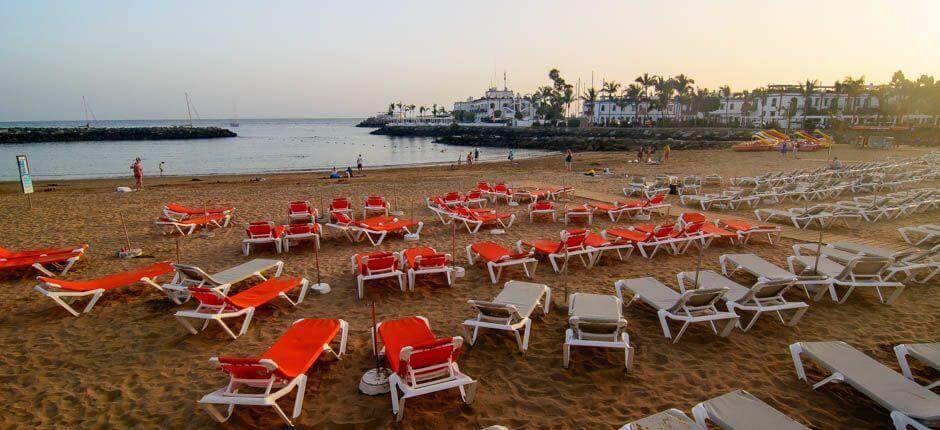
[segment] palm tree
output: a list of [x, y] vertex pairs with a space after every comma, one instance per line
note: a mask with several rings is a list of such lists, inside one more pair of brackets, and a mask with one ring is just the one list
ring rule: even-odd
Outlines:
[[719, 95], [725, 99], [725, 104], [724, 102], [725, 110], [725, 121], [727, 125], [729, 122], [729, 111], [728, 113], [730, 102], [730, 98], [732, 94], [730, 86], [726, 85], [722, 85], [724, 86], [719, 87]]
[[786, 109], [787, 124], [786, 128], [789, 132], [791, 125], [791, 118], [797, 113], [798, 102], [796, 97], [791, 97], [791, 98]]
[[[621, 84], [615, 81], [609, 81], [604, 80], [602, 84], [601, 92], [606, 93], [608, 100], [614, 101], [616, 96], [615, 96], [618, 92], [621, 86]], [[609, 118], [610, 113], [608, 113]]]
[[390, 103], [387, 113], [390, 117], [393, 113], [395, 108], [395, 103]]
[[669, 103], [672, 98], [674, 90], [674, 84], [672, 79], [665, 79], [659, 75], [654, 86], [657, 93], [657, 97], [660, 114], [660, 119], [665, 119], [666, 112], [669, 107]]
[[598, 97], [598, 91], [592, 87], [587, 90], [581, 97], [581, 99], [588, 107], [588, 112], [589, 120], [593, 125], [594, 115], [594, 111], [595, 103]]
[[749, 123], [749, 113], [753, 110], [754, 106], [752, 104], [752, 96], [750, 92], [746, 90], [744, 90], [741, 95], [742, 95], [743, 101], [741, 108], [743, 119], [741, 126], [744, 127], [748, 127]]
[[413, 117], [413, 112], [415, 111], [416, 105], [412, 104], [410, 104], [409, 106], [408, 104], [407, 110], [411, 112]]
[[419, 109], [419, 115], [422, 116], [423, 116], [425, 111], [426, 111], [426, 107], [424, 106], [420, 106]]
[[674, 87], [676, 91], [679, 103], [677, 111], [677, 115], [681, 114], [682, 108], [682, 103], [688, 96], [692, 89], [691, 84], [695, 83], [694, 79], [690, 78], [683, 74], [679, 74], [672, 79]]
[[403, 117], [403, 106], [402, 102], [399, 101], [396, 105], [398, 109], [400, 114], [402, 114]]
[[805, 129], [807, 116], [809, 112], [810, 106], [810, 102], [811, 98], [819, 84], [819, 80], [806, 80], [804, 84], [800, 85], [801, 90], [803, 97], [804, 102], [803, 105], [803, 118], [801, 122], [801, 128]]
[[638, 120], [639, 110], [639, 106], [641, 99], [645, 94], [642, 86], [636, 83], [631, 83], [627, 88], [624, 94], [626, 96], [621, 99], [624, 100], [628, 100], [632, 101], [634, 108], [634, 119]]
[[[650, 100], [650, 95], [649, 88], [654, 85], [656, 81], [656, 77], [647, 73], [644, 73], [635, 79], [635, 82], [642, 86], [644, 90], [643, 92], [643, 96], [648, 103]], [[647, 111], [648, 113], [650, 109], [648, 107]]]

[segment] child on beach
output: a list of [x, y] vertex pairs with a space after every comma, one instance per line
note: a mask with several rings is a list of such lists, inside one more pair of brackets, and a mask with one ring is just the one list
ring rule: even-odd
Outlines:
[[664, 161], [668, 161], [669, 159], [671, 149], [669, 145], [667, 144], [666, 144], [663, 149], [664, 155]]
[[473, 153], [469, 151], [466, 157], [467, 166], [470, 167], [472, 167], [473, 163]]
[[566, 171], [571, 171], [572, 167], [572, 160], [573, 156], [572, 152], [569, 148], [566, 152], [565, 157], [565, 163]]
[[142, 188], [143, 173], [143, 169], [140, 157], [137, 157], [134, 162], [130, 168], [133, 172], [135, 180], [135, 187], [139, 192]]

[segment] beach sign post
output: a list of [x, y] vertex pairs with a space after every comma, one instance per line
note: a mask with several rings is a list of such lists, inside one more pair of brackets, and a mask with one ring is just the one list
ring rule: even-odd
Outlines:
[[29, 209], [32, 209], [31, 199], [31, 195], [34, 191], [31, 179], [31, 174], [27, 155], [23, 154], [21, 155], [17, 155], [16, 158], [21, 186], [23, 193], [26, 194]]

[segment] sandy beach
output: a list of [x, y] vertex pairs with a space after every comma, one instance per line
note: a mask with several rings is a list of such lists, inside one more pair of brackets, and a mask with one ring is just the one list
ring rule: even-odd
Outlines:
[[[278, 258], [285, 262], [285, 275], [316, 279], [313, 249], [305, 245], [279, 256], [267, 247], [244, 257], [240, 247], [246, 222], [268, 220], [284, 224], [289, 200], [306, 200], [325, 205], [334, 197], [349, 197], [358, 209], [367, 195], [384, 195], [406, 216], [425, 222], [419, 243], [454, 255], [468, 273], [449, 289], [442, 282], [426, 281], [404, 294], [391, 284], [373, 283], [359, 301], [348, 257], [373, 247], [334, 235], [324, 239], [320, 256], [321, 278], [333, 287], [328, 295], [311, 294], [296, 308], [279, 303], [258, 310], [247, 333], [233, 341], [214, 326], [198, 335], [189, 335], [171, 314], [195, 304], [173, 305], [157, 290], [143, 285], [107, 292], [90, 314], [75, 318], [33, 290], [35, 271], [0, 274], [0, 379], [7, 413], [0, 414], [0, 428], [213, 428], [217, 424], [195, 403], [201, 396], [224, 385], [228, 379], [207, 362], [211, 356], [257, 356], [299, 318], [344, 318], [350, 325], [348, 352], [339, 362], [323, 358], [311, 369], [298, 428], [476, 429], [498, 424], [514, 429], [572, 428], [609, 429], [672, 407], [688, 412], [698, 402], [742, 388], [784, 413], [813, 429], [878, 429], [890, 427], [889, 412], [850, 387], [833, 383], [815, 391], [796, 377], [786, 345], [796, 341], [843, 340], [897, 371], [892, 347], [898, 343], [935, 342], [940, 337], [939, 280], [908, 288], [894, 305], [884, 306], [871, 291], [857, 291], [843, 306], [826, 299], [813, 303], [800, 324], [789, 328], [768, 316], [748, 332], [720, 339], [703, 325], [693, 326], [676, 345], [664, 338], [654, 311], [638, 303], [624, 310], [631, 342], [636, 351], [634, 368], [627, 373], [618, 352], [576, 347], [569, 369], [562, 367], [562, 349], [568, 318], [560, 309], [535, 318], [528, 353], [520, 354], [511, 335], [488, 332], [460, 355], [460, 369], [480, 382], [475, 403], [465, 406], [454, 390], [408, 400], [403, 422], [395, 423], [388, 395], [370, 397], [357, 392], [358, 379], [373, 365], [369, 332], [373, 300], [380, 320], [416, 315], [426, 316], [437, 336], [463, 335], [461, 323], [472, 316], [467, 299], [491, 300], [499, 291], [481, 267], [467, 267], [465, 246], [490, 239], [508, 247], [521, 239], [557, 238], [563, 223], [529, 222], [523, 208], [499, 204], [499, 211], [517, 213], [517, 223], [502, 236], [458, 230], [453, 244], [451, 227], [442, 225], [424, 205], [424, 197], [471, 189], [479, 181], [567, 185], [596, 194], [621, 198], [626, 178], [585, 177], [581, 171], [609, 167], [617, 173], [722, 175], [728, 177], [824, 166], [827, 152], [801, 153], [798, 159], [782, 159], [779, 153], [736, 153], [729, 150], [673, 151], [668, 164], [656, 166], [627, 163], [634, 153], [577, 153], [572, 172], [565, 172], [561, 155], [521, 161], [516, 166], [503, 162], [456, 168], [442, 166], [366, 171], [366, 177], [338, 180], [322, 179], [323, 173], [228, 176], [155, 178], [149, 171], [144, 191], [117, 195], [115, 187], [132, 185], [132, 179], [37, 182], [31, 211], [16, 183], [0, 183], [0, 218], [4, 226], [3, 248], [21, 249], [89, 243], [89, 252], [66, 277], [70, 279], [90, 279], [164, 260], [177, 260], [177, 236], [167, 236], [154, 224], [164, 203], [177, 202], [195, 207], [236, 206], [234, 228], [211, 230], [211, 237], [190, 236], [180, 239], [180, 260], [215, 272], [254, 258]], [[677, 271], [695, 270], [698, 252], [644, 259], [636, 253], [625, 263], [609, 259], [590, 270], [573, 263], [566, 276], [555, 275], [547, 262], [540, 262], [534, 281], [550, 285], [554, 301], [565, 303], [565, 291], [613, 294], [615, 280], [651, 276], [675, 288]], [[937, 221], [936, 211], [892, 220], [831, 229], [831, 234], [871, 239], [903, 249], [897, 227]], [[718, 256], [727, 253], [755, 253], [783, 267], [795, 241], [784, 237], [776, 247], [760, 240], [738, 247], [718, 242], [704, 251], [703, 269], [720, 270]], [[283, 426], [277, 415], [265, 408], [240, 408], [225, 426], [232, 428], [267, 428]], [[923, 155], [924, 150], [865, 151], [840, 145], [831, 152], [845, 162]], [[592, 230], [668, 221], [686, 209], [671, 195], [671, 214], [645, 221], [596, 217]], [[118, 260], [113, 253], [125, 243], [119, 215], [125, 216], [132, 246], [143, 249], [143, 258]], [[415, 244], [390, 237], [378, 249], [397, 252]], [[754, 219], [752, 210], [726, 211], [730, 216]], [[938, 374], [916, 365], [921, 382]], [[828, 375], [812, 365], [808, 369], [811, 381]], [[512, 270], [503, 279], [524, 279], [520, 271]], [[793, 289], [793, 300], [807, 300]], [[281, 401], [292, 406], [293, 394]], [[939, 182], [916, 184], [936, 188]], [[777, 207], [798, 206], [790, 201]]]

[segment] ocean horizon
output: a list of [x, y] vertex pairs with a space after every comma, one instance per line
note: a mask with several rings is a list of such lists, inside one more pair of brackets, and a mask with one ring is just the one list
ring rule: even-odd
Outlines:
[[[193, 126], [212, 126], [229, 128], [239, 135], [232, 138], [138, 141], [96, 141], [21, 143], [0, 145], [0, 160], [7, 159], [10, 163], [0, 163], [0, 181], [13, 181], [19, 179], [15, 157], [23, 153], [28, 156], [34, 180], [117, 178], [131, 175], [130, 166], [136, 157], [141, 157], [146, 177], [161, 176], [159, 167], [162, 162], [165, 176], [173, 176], [297, 172], [355, 168], [358, 155], [362, 154], [365, 168], [392, 167], [454, 163], [474, 148], [434, 143], [432, 138], [416, 137], [403, 138], [368, 134], [373, 129], [354, 127], [362, 118], [329, 118], [283, 119], [239, 118], [239, 127], [230, 127], [231, 119], [200, 119], [192, 121]], [[163, 120], [142, 119], [138, 120], [99, 120], [90, 122], [92, 127], [128, 127], [187, 126], [191, 121], [177, 119]], [[85, 121], [18, 121], [0, 122], [0, 128], [25, 127], [78, 127], [86, 125]], [[506, 158], [508, 149], [480, 147], [480, 161], [493, 161]], [[513, 154], [519, 159], [551, 153], [547, 151], [516, 149]]]

